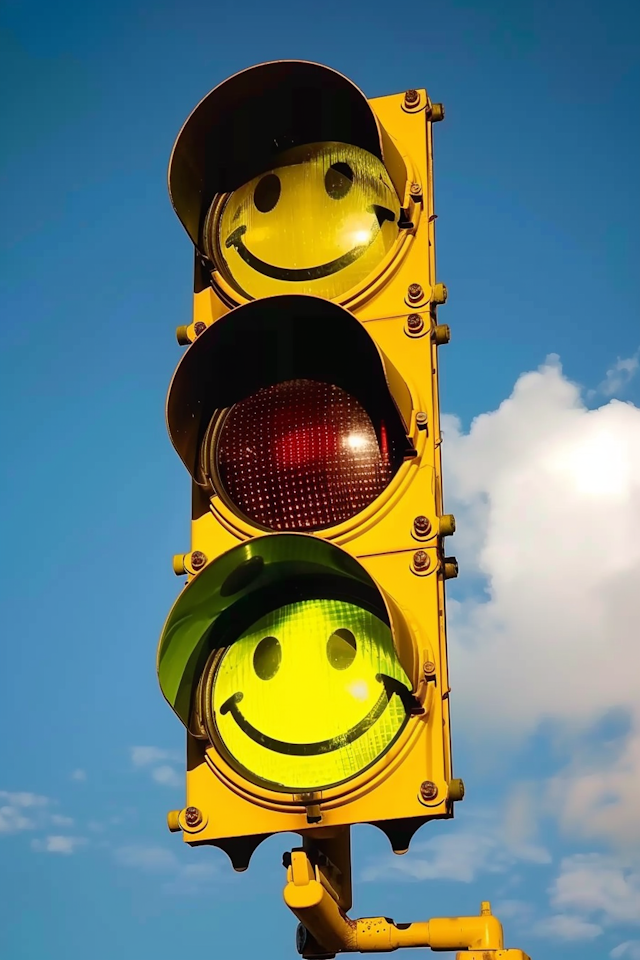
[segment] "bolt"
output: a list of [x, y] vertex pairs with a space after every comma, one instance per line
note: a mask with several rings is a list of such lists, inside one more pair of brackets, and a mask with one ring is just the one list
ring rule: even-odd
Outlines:
[[428, 801], [435, 799], [438, 793], [437, 785], [433, 782], [428, 780], [423, 782], [420, 787], [420, 795], [423, 800]]
[[443, 120], [445, 116], [445, 109], [443, 103], [432, 103], [429, 118], [432, 122], [439, 122]]
[[191, 340], [188, 334], [188, 325], [181, 325], [176, 328], [176, 337], [177, 341], [181, 346], [185, 346], [191, 344]]
[[420, 95], [417, 89], [410, 89], [405, 92], [404, 102], [406, 107], [415, 107], [420, 101]]
[[174, 810], [168, 812], [167, 817], [167, 825], [170, 832], [180, 832], [179, 815], [180, 811]]
[[461, 779], [457, 778], [449, 781], [448, 786], [448, 799], [453, 802], [461, 801], [464, 797], [465, 793], [464, 783]]
[[433, 304], [442, 304], [446, 303], [448, 296], [448, 291], [446, 285], [442, 283], [436, 283], [433, 288], [431, 300]]
[[449, 325], [443, 324], [438, 324], [433, 329], [433, 337], [435, 342], [438, 346], [446, 344], [450, 342], [450, 329]]
[[431, 676], [435, 674], [436, 668], [435, 663], [429, 660], [424, 663], [423, 667], [423, 671], [426, 676]]
[[420, 315], [416, 313], [411, 313], [407, 318], [407, 327], [410, 333], [418, 333], [423, 330], [424, 326], [424, 320]]
[[446, 579], [457, 578], [459, 570], [457, 559], [454, 557], [444, 557], [444, 578]]
[[456, 527], [455, 518], [451, 513], [446, 515], [442, 515], [439, 519], [439, 533], [441, 537], [451, 536], [455, 533]]
[[198, 570], [204, 566], [207, 561], [207, 556], [201, 551], [197, 550], [192, 552], [191, 557], [191, 564], [194, 570]]
[[423, 289], [421, 285], [417, 283], [411, 283], [408, 288], [408, 300], [411, 302], [417, 302], [422, 299], [423, 295]]
[[190, 827], [194, 827], [201, 823], [203, 818], [201, 811], [196, 807], [191, 806], [186, 808], [185, 813], [185, 822]]
[[207, 328], [207, 325], [202, 321], [197, 321], [194, 325], [194, 331], [196, 336], [200, 336]]
[[422, 514], [414, 519], [414, 529], [416, 534], [420, 536], [425, 536], [429, 534], [432, 526], [430, 519]]
[[417, 182], [412, 182], [410, 188], [410, 194], [414, 197], [418, 197], [422, 195], [422, 189], [421, 185]]
[[418, 429], [426, 429], [428, 425], [428, 416], [426, 412], [422, 411], [418, 411], [416, 414], [416, 422]]
[[430, 565], [430, 559], [428, 553], [422, 549], [414, 553], [413, 560], [413, 565], [416, 570], [425, 571]]

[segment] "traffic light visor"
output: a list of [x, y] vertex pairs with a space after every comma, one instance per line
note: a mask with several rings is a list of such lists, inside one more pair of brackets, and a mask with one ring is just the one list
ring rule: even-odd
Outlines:
[[284, 60], [265, 63], [247, 69], [226, 80], [206, 95], [187, 119], [174, 145], [168, 172], [169, 193], [175, 210], [195, 246], [202, 250], [202, 225], [215, 195], [233, 192], [273, 166], [275, 157], [284, 151], [306, 144], [336, 142], [360, 147], [384, 163], [399, 199], [403, 200], [407, 179], [406, 167], [400, 151], [381, 126], [362, 91], [343, 75], [323, 65], [302, 61]]
[[342, 500], [355, 500], [357, 512], [382, 491], [411, 447], [408, 435], [412, 405], [408, 387], [357, 319], [344, 308], [318, 298], [294, 295], [267, 298], [238, 307], [215, 322], [189, 347], [174, 375], [167, 401], [167, 423], [172, 442], [193, 478], [204, 486], [215, 472], [223, 489], [245, 515], [269, 529], [294, 529], [297, 514], [277, 516], [279, 502], [269, 491], [269, 483], [294, 485], [304, 480], [330, 496], [333, 513], [319, 509], [297, 529], [326, 527], [342, 521]]

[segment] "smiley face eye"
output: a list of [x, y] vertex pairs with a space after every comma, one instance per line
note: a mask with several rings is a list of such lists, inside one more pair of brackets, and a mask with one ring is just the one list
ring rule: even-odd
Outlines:
[[353, 662], [357, 652], [356, 638], [352, 632], [345, 628], [339, 628], [331, 634], [327, 642], [326, 649], [327, 658], [331, 666], [337, 670], [346, 670]]
[[349, 192], [353, 184], [354, 176], [352, 168], [345, 162], [336, 162], [329, 167], [325, 174], [324, 182], [326, 191], [329, 197], [335, 200], [343, 199]]
[[258, 211], [262, 213], [267, 213], [274, 209], [278, 202], [281, 192], [281, 183], [279, 178], [276, 174], [270, 173], [260, 179], [255, 188], [253, 200]]
[[254, 670], [259, 679], [266, 681], [272, 679], [278, 671], [281, 663], [282, 656], [281, 645], [277, 638], [273, 636], [268, 636], [260, 640], [254, 652], [253, 659]]

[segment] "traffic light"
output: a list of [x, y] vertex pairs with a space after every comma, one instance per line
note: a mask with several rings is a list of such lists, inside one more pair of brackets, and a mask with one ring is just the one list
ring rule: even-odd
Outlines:
[[[187, 730], [186, 808], [170, 814], [169, 823], [190, 844], [213, 844], [227, 851], [236, 869], [245, 869], [258, 842], [283, 830], [326, 840], [334, 863], [348, 864], [348, 826], [366, 821], [382, 828], [397, 853], [407, 851], [412, 835], [426, 820], [449, 817], [464, 791], [451, 766], [444, 582], [458, 573], [455, 559], [444, 555], [444, 539], [456, 529], [452, 515], [443, 515], [437, 355], [450, 333], [436, 318], [447, 292], [435, 274], [432, 126], [444, 113], [421, 89], [369, 101], [349, 80], [325, 66], [284, 60], [253, 67], [227, 80], [206, 96], [187, 119], [174, 146], [168, 175], [171, 201], [195, 248], [193, 321], [177, 331], [186, 349], [169, 389], [166, 418], [171, 439], [192, 479], [191, 550], [173, 563], [188, 580], [165, 625], [158, 650], [158, 675], [163, 694]], [[339, 905], [348, 909], [350, 893], [344, 876]]]

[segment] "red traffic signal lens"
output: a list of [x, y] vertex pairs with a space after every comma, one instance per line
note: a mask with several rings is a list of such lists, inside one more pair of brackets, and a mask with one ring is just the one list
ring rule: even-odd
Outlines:
[[263, 388], [229, 408], [215, 435], [212, 471], [222, 494], [246, 517], [267, 529], [301, 531], [330, 527], [350, 519], [370, 504], [389, 484], [399, 463], [382, 420], [376, 427], [360, 403], [341, 388], [326, 382], [296, 379]]

